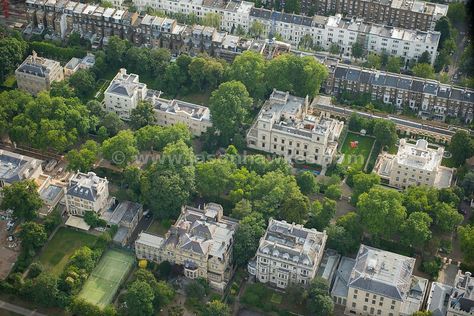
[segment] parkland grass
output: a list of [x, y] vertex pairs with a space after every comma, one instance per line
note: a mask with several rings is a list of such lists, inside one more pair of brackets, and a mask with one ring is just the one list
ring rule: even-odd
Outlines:
[[46, 244], [39, 256], [40, 263], [50, 272], [55, 275], [61, 274], [65, 267], [69, 259], [78, 248], [85, 246], [92, 247], [98, 238], [96, 236], [68, 228], [63, 227], [58, 229], [58, 230], [51, 240]]

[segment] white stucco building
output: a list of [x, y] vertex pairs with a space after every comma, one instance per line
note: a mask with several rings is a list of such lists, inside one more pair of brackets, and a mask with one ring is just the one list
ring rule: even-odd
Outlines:
[[145, 99], [147, 92], [147, 85], [139, 82], [139, 76], [135, 74], [127, 74], [127, 70], [122, 67], [111, 82], [104, 94], [104, 102], [106, 111], [111, 112], [115, 112], [121, 119], [126, 120], [130, 119], [131, 112], [139, 103]]
[[66, 206], [68, 214], [74, 216], [84, 216], [87, 211], [91, 211], [99, 215], [109, 207], [113, 201], [109, 195], [108, 180], [105, 178], [101, 178], [92, 172], [87, 173], [77, 172], [69, 181], [66, 191]]
[[270, 219], [265, 235], [260, 240], [258, 249], [254, 258], [248, 263], [248, 271], [258, 282], [267, 283], [278, 288], [285, 288], [291, 284], [299, 284], [303, 286], [308, 285], [315, 276], [319, 265], [323, 256], [327, 238], [326, 232], [319, 232], [314, 229], [309, 229], [305, 228], [301, 225], [286, 223], [288, 222]]
[[338, 144], [337, 141], [343, 128], [343, 122], [322, 115], [314, 116], [310, 113], [308, 97], [304, 98], [293, 96], [286, 92], [274, 90], [270, 97], [263, 106], [256, 120], [250, 129], [247, 135], [247, 143], [248, 147], [282, 156], [290, 160], [304, 161], [325, 166], [332, 162], [336, 153]]
[[413, 275], [415, 263], [415, 259], [364, 245], [361, 245], [356, 260], [355, 264], [348, 281], [348, 293], [345, 313], [349, 315], [353, 314], [358, 315], [408, 316], [421, 309], [428, 284], [428, 280]]
[[405, 139], [401, 139], [396, 156], [384, 152], [379, 155], [374, 170], [381, 178], [387, 180], [390, 185], [400, 188], [404, 188], [414, 185], [425, 185], [437, 188], [445, 188], [451, 185], [454, 169], [441, 166], [441, 162], [444, 154], [444, 148], [440, 146], [436, 149], [430, 148], [428, 142], [423, 139], [416, 140], [416, 144], [410, 143]]
[[335, 44], [339, 46], [341, 55], [348, 58], [352, 57], [352, 47], [355, 42], [360, 42], [366, 52], [383, 53], [401, 57], [405, 60], [417, 60], [425, 50], [430, 53], [431, 58], [430, 62], [433, 64], [437, 55], [440, 33], [436, 31], [422, 31], [364, 22], [363, 17], [348, 19], [339, 14], [330, 16], [317, 16], [310, 17], [273, 11], [261, 8], [252, 8], [249, 19], [249, 26], [258, 21], [264, 26], [263, 37], [277, 34], [281, 35], [285, 42], [298, 46], [304, 37], [310, 36], [314, 45], [319, 46], [326, 50], [330, 49], [331, 45]]
[[183, 123], [188, 126], [191, 132], [195, 136], [201, 136], [206, 130], [212, 126], [210, 111], [208, 107], [174, 99], [175, 100], [169, 100], [161, 98], [156, 98], [151, 101], [154, 106], [158, 126], [170, 126], [179, 123]]
[[182, 123], [186, 125], [194, 136], [201, 136], [208, 128], [212, 126], [210, 111], [208, 107], [175, 99], [171, 100], [160, 98], [161, 92], [156, 90], [148, 89], [146, 84], [139, 81], [139, 76], [135, 74], [127, 74], [126, 69], [121, 69], [112, 81], [106, 91], [104, 101], [106, 111], [117, 113], [122, 120], [129, 120], [133, 109], [135, 109], [142, 100], [148, 102], [153, 106], [156, 119], [156, 124], [162, 126], [170, 126], [178, 123]]

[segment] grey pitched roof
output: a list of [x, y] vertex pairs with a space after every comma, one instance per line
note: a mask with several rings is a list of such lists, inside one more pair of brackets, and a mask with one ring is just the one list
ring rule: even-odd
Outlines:
[[27, 176], [27, 172], [30, 168], [33, 173], [35, 168], [39, 168], [42, 161], [29, 157], [18, 154], [4, 150], [0, 150], [0, 180], [10, 184], [18, 181], [25, 180]]
[[73, 182], [68, 186], [67, 193], [67, 194], [73, 196], [91, 201], [95, 201], [97, 198], [97, 193], [95, 189], [84, 187], [79, 186], [77, 182]]
[[349, 286], [387, 297], [397, 300], [402, 301], [411, 289], [411, 280], [413, 268], [415, 263], [415, 259], [363, 245], [361, 245], [356, 259], [356, 263], [351, 275]]
[[86, 174], [79, 172], [73, 176], [69, 183], [66, 191], [68, 196], [69, 195], [90, 201], [96, 201], [98, 193], [97, 188], [98, 185], [108, 185], [108, 181], [106, 179], [98, 177], [95, 173], [91, 172]]
[[18, 69], [16, 69], [20, 72], [32, 74], [38, 77], [46, 77], [46, 67], [36, 64], [27, 63], [20, 65]]

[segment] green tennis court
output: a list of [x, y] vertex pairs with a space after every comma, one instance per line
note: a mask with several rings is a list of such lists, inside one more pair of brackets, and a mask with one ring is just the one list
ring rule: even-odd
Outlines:
[[102, 308], [111, 303], [119, 287], [127, 276], [134, 263], [135, 259], [133, 256], [123, 252], [115, 250], [108, 250], [103, 256], [85, 283], [83, 288], [79, 294], [79, 296], [88, 302], [96, 305]]

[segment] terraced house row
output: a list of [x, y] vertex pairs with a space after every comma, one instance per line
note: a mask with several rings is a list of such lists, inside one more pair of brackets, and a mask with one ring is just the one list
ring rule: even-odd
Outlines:
[[456, 117], [467, 123], [473, 122], [474, 100], [474, 90], [441, 83], [439, 81], [392, 73], [338, 63], [329, 67], [330, 73], [324, 89], [327, 94], [344, 97], [344, 93], [349, 94], [365, 94], [370, 95], [371, 99], [394, 105], [400, 109], [407, 107], [417, 112], [421, 118], [443, 121], [448, 117]]
[[299, 45], [301, 41], [310, 37], [313, 44], [328, 50], [334, 44], [339, 47], [341, 55], [346, 58], [352, 58], [352, 45], [357, 42], [361, 43], [365, 52], [386, 53], [390, 55], [402, 57], [404, 61], [413, 60], [417, 61], [420, 56], [426, 51], [431, 55], [431, 65], [435, 60], [441, 33], [434, 31], [421, 31], [365, 22], [362, 18], [343, 18], [341, 14], [327, 17], [318, 15], [310, 17], [257, 8], [252, 8], [250, 15], [251, 24], [258, 22], [263, 24], [264, 28], [263, 36], [267, 37], [273, 34], [280, 34], [284, 40], [293, 45]]
[[[418, 29], [423, 31], [434, 30], [436, 21], [447, 14], [448, 6], [446, 5], [414, 0], [302, 0], [301, 5], [303, 14], [310, 16], [314, 14], [331, 15], [338, 13], [350, 17], [362, 17], [370, 22], [411, 29]], [[254, 7], [254, 3], [243, 1], [203, 0], [134, 0], [133, 3], [138, 9], [143, 11], [150, 8], [167, 12], [187, 14], [195, 13], [199, 18], [210, 12], [220, 14], [222, 18], [221, 23], [222, 28], [229, 31], [239, 25], [245, 30], [251, 25], [248, 20], [250, 12]], [[276, 0], [263, 0], [262, 4], [275, 5]], [[284, 6], [284, 0], [279, 2]]]
[[46, 33], [50, 38], [64, 39], [74, 32], [79, 33], [82, 37], [91, 41], [93, 49], [106, 44], [110, 36], [116, 36], [134, 43], [138, 46], [169, 48], [173, 54], [187, 53], [193, 55], [204, 52], [231, 61], [237, 55], [246, 50], [252, 50], [271, 58], [278, 54], [290, 51], [290, 45], [282, 42], [266, 40], [255, 40], [245, 39], [211, 27], [204, 27], [200, 25], [189, 25], [179, 24], [176, 20], [148, 15], [141, 15], [124, 10], [103, 7], [65, 0], [27, 0], [27, 17], [29, 24], [25, 32], [31, 34], [41, 34]]
[[[446, 15], [448, 9], [447, 5], [414, 0], [301, 0], [301, 12], [307, 15], [311, 15], [315, 14], [326, 15], [338, 13], [351, 17], [364, 17], [368, 22], [380, 23], [404, 28], [426, 30], [433, 30], [436, 22], [440, 17]], [[264, 4], [274, 5], [275, 0], [263, 0]]]
[[[115, 9], [61, 0], [27, 0], [31, 33], [41, 33], [45, 30], [62, 39], [71, 32], [77, 32], [92, 42], [94, 47], [105, 44], [110, 36], [115, 35], [133, 42], [137, 45], [168, 48], [174, 53], [189, 53], [194, 54], [206, 51], [212, 55], [230, 60], [243, 51], [251, 49], [273, 56], [273, 51], [288, 50], [288, 44], [245, 39], [231, 34], [238, 28], [248, 30], [251, 25], [259, 21], [263, 26], [262, 37], [269, 38], [278, 33], [289, 44], [298, 45], [309, 35], [313, 43], [328, 50], [334, 44], [338, 45], [343, 57], [352, 58], [352, 45], [357, 42], [362, 43], [366, 52], [386, 53], [402, 57], [405, 61], [416, 60], [426, 51], [430, 53], [432, 65], [437, 55], [440, 33], [435, 31], [422, 31], [369, 23], [361, 19], [353, 19], [343, 18], [340, 14], [328, 17], [320, 16], [309, 17], [257, 8], [246, 2], [229, 2], [225, 4], [216, 1], [199, 6], [193, 2], [181, 1], [178, 7], [175, 2], [138, 3], [137, 7], [145, 9], [150, 6], [155, 9], [173, 13], [189, 14], [193, 13], [200, 17], [212, 12], [221, 14], [221, 28], [226, 31], [219, 31], [214, 28], [197, 25], [190, 26], [177, 23], [174, 19], [132, 13], [125, 10]], [[216, 10], [199, 10], [210, 6]]]
[[[343, 56], [352, 57], [351, 47], [357, 40], [364, 45], [365, 49], [379, 53], [384, 52], [404, 58], [405, 60], [418, 59], [425, 50], [431, 54], [431, 63], [434, 63], [441, 33], [433, 31], [435, 22], [441, 17], [447, 14], [447, 6], [421, 2], [417, 3], [417, 7], [430, 8], [431, 16], [429, 26], [405, 23], [394, 23], [384, 19], [372, 19], [366, 14], [355, 14], [349, 15], [359, 19], [343, 18], [341, 14], [327, 17], [318, 15], [311, 17], [258, 8], [251, 3], [242, 1], [202, 0], [187, 0], [183, 1], [169, 0], [135, 0], [134, 4], [138, 9], [143, 11], [149, 8], [169, 13], [194, 14], [199, 17], [203, 17], [208, 13], [218, 13], [221, 18], [221, 28], [229, 32], [233, 32], [238, 28], [247, 31], [256, 22], [262, 23], [264, 27], [263, 37], [270, 37], [278, 34], [282, 36], [284, 40], [292, 45], [298, 45], [305, 34], [310, 35], [314, 43], [326, 49], [334, 43], [340, 46]], [[423, 20], [416, 17], [415, 21]], [[323, 12], [328, 15], [331, 12]]]

